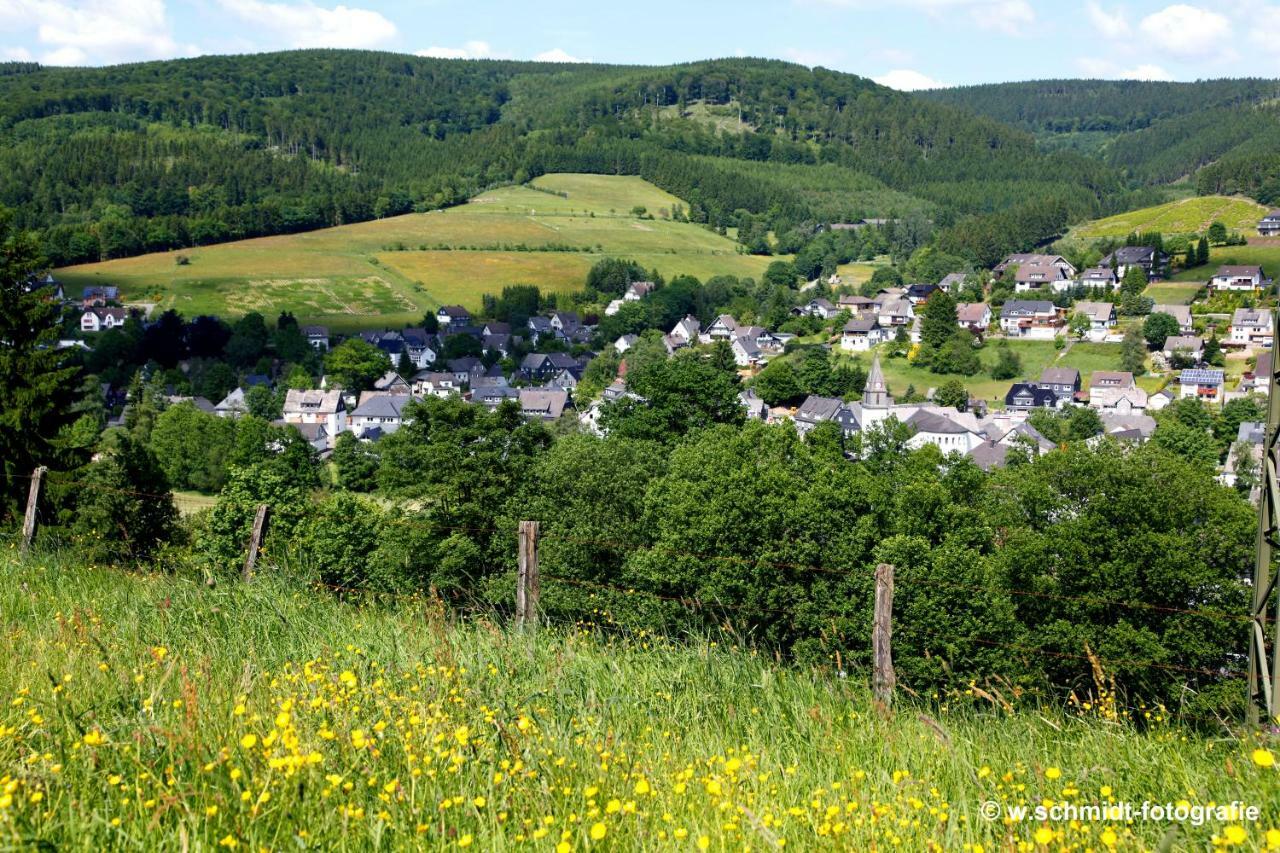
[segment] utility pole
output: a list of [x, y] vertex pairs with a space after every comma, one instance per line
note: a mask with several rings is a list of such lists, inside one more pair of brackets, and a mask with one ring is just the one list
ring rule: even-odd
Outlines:
[[540, 589], [538, 547], [540, 523], [536, 521], [520, 521], [518, 531], [518, 568], [516, 598], [516, 629], [521, 632], [531, 632], [535, 630], [538, 622]]
[[[1277, 604], [1273, 623], [1269, 658], [1267, 612], [1275, 593], [1277, 578], [1273, 561], [1274, 550], [1280, 547], [1280, 484], [1277, 479], [1276, 451], [1280, 432], [1280, 397], [1277, 393], [1277, 362], [1274, 342], [1269, 355], [1271, 362], [1268, 379], [1267, 417], [1263, 445], [1264, 452], [1260, 472], [1260, 490], [1252, 602], [1249, 625], [1248, 722], [1255, 727], [1260, 721], [1260, 710], [1265, 710], [1267, 724], [1274, 723], [1277, 716], [1276, 684], [1280, 682], [1280, 600]], [[1274, 332], [1277, 312], [1271, 311]]]

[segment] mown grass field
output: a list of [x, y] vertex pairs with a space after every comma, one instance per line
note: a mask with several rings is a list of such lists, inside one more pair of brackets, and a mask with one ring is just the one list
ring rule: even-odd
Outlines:
[[1071, 229], [1067, 239], [1090, 240], [1103, 237], [1122, 237], [1137, 231], [1146, 232], [1157, 231], [1167, 235], [1204, 232], [1213, 221], [1221, 221], [1228, 229], [1255, 235], [1257, 222], [1267, 213], [1267, 208], [1251, 199], [1216, 195], [1188, 198], [1091, 221]]
[[[454, 302], [478, 309], [485, 293], [499, 293], [503, 286], [518, 283], [536, 284], [549, 293], [579, 290], [591, 265], [603, 257], [629, 257], [668, 276], [684, 273], [704, 278], [719, 274], [758, 276], [772, 259], [740, 255], [734, 242], [699, 226], [661, 219], [681, 201], [636, 177], [562, 174], [539, 177], [531, 186], [506, 187], [488, 192], [457, 208], [354, 224], [301, 234], [270, 237], [66, 268], [56, 272], [74, 294], [85, 285], [116, 284], [127, 301], [155, 303], [161, 310], [172, 307], [189, 316], [208, 312], [232, 317], [254, 310], [269, 316], [290, 309], [305, 322], [324, 323], [339, 331], [416, 323], [427, 309]], [[640, 218], [631, 212], [638, 205], [656, 219]], [[179, 266], [177, 256], [185, 256], [191, 262]], [[569, 247], [579, 251], [547, 251]]]
[[1143, 295], [1152, 298], [1156, 304], [1179, 305], [1188, 305], [1193, 301], [1202, 286], [1201, 282], [1193, 283], [1182, 281], [1162, 281], [1151, 284], [1143, 291]]
[[[1269, 740], [1222, 729], [1191, 731], [1155, 710], [1142, 730], [1103, 713], [1043, 707], [1009, 711], [959, 685], [928, 703], [902, 693], [892, 712], [878, 711], [868, 699], [864, 676], [799, 671], [706, 637], [678, 643], [651, 637], [554, 626], [529, 639], [493, 620], [452, 623], [424, 600], [359, 606], [264, 575], [253, 585], [206, 586], [183, 577], [131, 574], [54, 559], [20, 562], [10, 554], [0, 559], [6, 650], [0, 675], [0, 839], [10, 848], [258, 850], [263, 849], [685, 850], [812, 849], [992, 850], [1205, 848], [1221, 840], [1258, 848], [1280, 833], [1280, 784]], [[990, 821], [980, 807], [1143, 801], [1200, 804], [1241, 801], [1261, 808], [1261, 821], [1174, 827], [1156, 822]]]
[[[1090, 375], [1096, 370], [1120, 370], [1120, 344], [1076, 342], [1071, 345], [1071, 349], [1059, 358], [1060, 352], [1051, 341], [1010, 341], [1009, 345], [1020, 359], [1022, 370], [1020, 376], [1011, 380], [995, 380], [988, 372], [997, 358], [996, 341], [992, 340], [978, 353], [984, 372], [971, 377], [936, 374], [925, 368], [912, 365], [904, 358], [887, 358], [891, 345], [882, 345], [880, 355], [882, 368], [891, 393], [902, 396], [910, 385], [922, 394], [953, 378], [960, 380], [974, 397], [1003, 405], [1004, 397], [1012, 382], [1038, 378], [1044, 369], [1051, 366], [1075, 367], [1081, 371], [1083, 387], [1087, 387]], [[870, 365], [870, 354], [858, 354], [865, 367]]]

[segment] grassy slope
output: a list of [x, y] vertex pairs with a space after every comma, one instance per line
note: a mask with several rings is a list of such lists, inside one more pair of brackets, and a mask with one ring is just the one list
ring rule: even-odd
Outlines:
[[[441, 212], [414, 214], [294, 235], [271, 237], [73, 267], [57, 271], [73, 291], [86, 284], [117, 284], [129, 301], [158, 301], [161, 308], [174, 307], [189, 316], [201, 313], [237, 315], [254, 309], [268, 315], [291, 309], [305, 322], [325, 323], [339, 330], [416, 322], [426, 309], [454, 301], [478, 309], [484, 292], [498, 293], [505, 284], [532, 283], [554, 293], [580, 289], [589, 266], [603, 256], [626, 256], [669, 276], [686, 272], [703, 278], [718, 274], [759, 275], [771, 259], [740, 255], [734, 242], [695, 225], [637, 218], [629, 212], [638, 204], [656, 216], [680, 201], [639, 178], [589, 175], [547, 175], [533, 183], [568, 197], [523, 187], [506, 187], [483, 194], [466, 205]], [[586, 252], [502, 251], [515, 247], [541, 248], [554, 245], [590, 249]], [[176, 265], [176, 255], [189, 256], [190, 265]], [[401, 243], [409, 251], [386, 251]]]
[[1220, 265], [1261, 265], [1268, 276], [1274, 277], [1280, 273], [1280, 244], [1256, 242], [1246, 246], [1212, 247], [1209, 264], [1185, 270], [1174, 276], [1175, 281], [1206, 283]]
[[[1044, 368], [1051, 366], [1077, 367], [1081, 372], [1083, 384], [1087, 388], [1090, 374], [1096, 370], [1120, 370], [1120, 344], [1073, 343], [1070, 351], [1061, 357], [1051, 341], [1013, 341], [1008, 344], [1021, 360], [1022, 372], [1017, 380], [994, 380], [988, 372], [997, 357], [995, 342], [991, 342], [978, 353], [985, 371], [973, 377], [941, 375], [911, 364], [905, 359], [887, 358], [888, 344], [881, 348], [881, 365], [892, 394], [902, 395], [910, 384], [922, 394], [948, 380], [958, 378], [974, 397], [1003, 405], [1005, 395], [1012, 383], [1024, 377], [1034, 379], [1039, 377]], [[865, 367], [871, 363], [868, 354], [858, 354]]]
[[[981, 801], [1094, 803], [1103, 798], [1201, 803], [1240, 800], [1263, 807], [1264, 822], [1244, 829], [1256, 843], [1280, 813], [1280, 776], [1251, 762], [1255, 741], [1196, 736], [1159, 720], [1147, 732], [1049, 709], [1007, 715], [958, 691], [940, 706], [914, 706], [904, 697], [891, 717], [871, 709], [859, 672], [847, 682], [779, 668], [769, 660], [701, 641], [679, 646], [645, 637], [609, 640], [597, 634], [551, 630], [528, 642], [488, 623], [452, 627], [419, 602], [360, 608], [263, 578], [252, 589], [230, 584], [211, 589], [192, 581], [51, 562], [22, 565], [6, 556], [0, 596], [8, 650], [0, 669], [1, 836], [17, 847], [32, 841], [81, 849], [227, 846], [361, 850], [408, 846], [549, 849], [563, 839], [574, 849], [693, 849], [704, 835], [709, 849], [767, 848], [784, 838], [788, 849], [924, 849], [930, 840], [949, 850], [971, 842], [1008, 850], [1046, 826], [985, 822], [976, 811]], [[1113, 826], [1121, 847], [1204, 847], [1219, 825], [1181, 830], [1140, 822]], [[1099, 847], [1104, 826], [1057, 824], [1055, 843]]]
[[1231, 230], [1254, 235], [1258, 220], [1267, 213], [1267, 208], [1247, 198], [1219, 196], [1204, 196], [1184, 199], [1121, 214], [1085, 223], [1072, 229], [1067, 238], [1092, 239], [1103, 237], [1122, 237], [1136, 231], [1158, 231], [1165, 234], [1183, 234], [1204, 231], [1214, 220], [1220, 220]]

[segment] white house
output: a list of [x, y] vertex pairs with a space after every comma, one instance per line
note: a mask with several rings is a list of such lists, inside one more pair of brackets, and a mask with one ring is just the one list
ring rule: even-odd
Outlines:
[[1086, 269], [1080, 276], [1079, 283], [1083, 286], [1091, 288], [1103, 288], [1115, 291], [1120, 287], [1120, 280], [1113, 268], [1105, 266]]
[[350, 414], [350, 429], [360, 435], [367, 429], [376, 427], [384, 434], [395, 432], [404, 423], [403, 410], [408, 403], [416, 399], [411, 395], [380, 392], [363, 392], [360, 397], [359, 404]]
[[1191, 334], [1194, 330], [1192, 314], [1189, 305], [1155, 304], [1152, 308], [1151, 313], [1164, 313], [1173, 317], [1179, 322], [1179, 329], [1182, 334]]
[[1074, 311], [1084, 316], [1089, 321], [1089, 326], [1084, 335], [1093, 341], [1103, 341], [1116, 324], [1116, 310], [1114, 304], [1106, 302], [1078, 301], [1074, 307]]
[[287, 391], [283, 412], [283, 418], [286, 423], [301, 424], [323, 424], [329, 436], [335, 437], [347, 429], [347, 414], [341, 389], [323, 390], [291, 390]]
[[1033, 264], [1019, 267], [1015, 275], [1015, 292], [1039, 291], [1061, 282], [1070, 282], [1064, 268], [1050, 264]]
[[89, 333], [95, 333], [112, 329], [122, 326], [127, 318], [127, 311], [123, 308], [94, 307], [86, 310], [82, 314], [80, 326], [82, 332]]
[[957, 303], [957, 319], [959, 327], [975, 330], [984, 330], [990, 325], [993, 316], [989, 304], [981, 303]]
[[1223, 344], [1235, 347], [1259, 347], [1268, 348], [1272, 346], [1274, 335], [1272, 312], [1266, 309], [1248, 308], [1237, 308], [1233, 315], [1228, 337]]
[[843, 327], [840, 344], [841, 349], [847, 352], [860, 352], [867, 351], [877, 345], [890, 339], [889, 330], [879, 325], [877, 318], [873, 315], [863, 315], [849, 320]]
[[708, 340], [728, 340], [733, 337], [738, 328], [737, 320], [729, 314], [721, 314], [710, 324], [706, 332], [706, 336]]
[[437, 319], [440, 325], [446, 327], [454, 324], [465, 325], [471, 322], [471, 316], [468, 310], [461, 306], [453, 305], [442, 305], [437, 312]]
[[698, 341], [700, 330], [700, 323], [695, 317], [687, 316], [675, 325], [669, 336], [685, 345], [691, 345]]
[[906, 424], [914, 429], [915, 433], [906, 444], [914, 449], [921, 447], [925, 444], [933, 444], [945, 453], [956, 452], [968, 454], [985, 440], [985, 436], [978, 434], [966, 426], [939, 413], [921, 409], [916, 412], [907, 419]]
[[1137, 385], [1132, 373], [1124, 371], [1094, 371], [1090, 377], [1089, 394], [1089, 406], [1103, 412], [1111, 412], [1125, 415], [1140, 414], [1146, 410], [1148, 402], [1148, 393]]
[[1057, 335], [1062, 325], [1057, 309], [1052, 302], [1045, 300], [1007, 300], [1001, 308], [1000, 325], [1006, 336], [1030, 339], [1051, 340]]
[[1206, 402], [1221, 402], [1224, 385], [1224, 371], [1220, 369], [1191, 368], [1182, 370], [1179, 375], [1180, 397], [1185, 398], [1196, 398]]
[[1263, 287], [1265, 279], [1263, 270], [1261, 266], [1253, 265], [1237, 266], [1233, 265], [1221, 265], [1210, 280], [1209, 285], [1214, 292], [1229, 291], [1254, 292]]

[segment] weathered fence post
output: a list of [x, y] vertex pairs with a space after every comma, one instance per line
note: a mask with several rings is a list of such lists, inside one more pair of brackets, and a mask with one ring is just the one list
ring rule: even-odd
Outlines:
[[242, 580], [247, 583], [252, 580], [267, 519], [268, 509], [268, 504], [260, 504], [257, 508], [250, 539], [248, 550], [242, 572]]
[[538, 620], [539, 588], [538, 548], [539, 521], [522, 521], [519, 523], [518, 570], [516, 597], [516, 628], [520, 631], [536, 629]]
[[883, 563], [877, 566], [875, 573], [876, 584], [872, 642], [874, 672], [873, 677], [873, 691], [875, 699], [887, 706], [891, 704], [896, 681], [892, 660], [891, 644], [892, 624], [892, 608], [894, 577], [894, 565]]
[[25, 554], [29, 551], [36, 531], [38, 506], [44, 475], [48, 469], [44, 466], [38, 466], [31, 478], [22, 531], [21, 553]]

